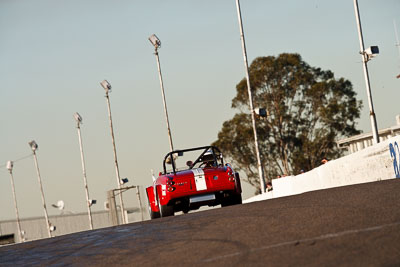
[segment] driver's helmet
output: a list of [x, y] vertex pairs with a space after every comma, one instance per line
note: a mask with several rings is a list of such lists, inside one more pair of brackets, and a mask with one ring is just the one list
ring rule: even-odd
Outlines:
[[205, 154], [202, 157], [202, 162], [213, 162], [214, 160], [214, 156], [211, 150], [207, 150]]

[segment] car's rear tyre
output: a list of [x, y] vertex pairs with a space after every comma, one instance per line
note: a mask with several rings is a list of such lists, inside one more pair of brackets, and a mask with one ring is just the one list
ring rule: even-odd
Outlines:
[[240, 194], [236, 194], [238, 195], [233, 195], [232, 200], [232, 205], [235, 205], [242, 204], [242, 195]]
[[148, 206], [150, 218], [153, 219], [160, 218], [160, 212], [156, 212], [152, 211], [150, 203], [148, 201]]
[[173, 206], [164, 205], [160, 205], [160, 213], [161, 217], [163, 217], [174, 216], [174, 210]]
[[221, 203], [221, 207], [224, 207], [234, 205], [242, 204], [242, 198], [241, 194], [233, 194], [227, 198], [223, 199]]
[[163, 217], [174, 216], [174, 210], [173, 206], [163, 205], [160, 204], [159, 198], [157, 198], [157, 200], [159, 208], [160, 213], [160, 217]]
[[150, 211], [150, 217], [151, 219], [155, 219], [160, 218], [160, 214], [161, 213], [157, 212]]

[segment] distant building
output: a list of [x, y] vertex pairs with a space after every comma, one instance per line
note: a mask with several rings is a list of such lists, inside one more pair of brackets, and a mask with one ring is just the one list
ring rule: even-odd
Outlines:
[[[373, 138], [372, 133], [365, 133], [343, 139], [342, 139], [336, 142], [340, 148], [347, 149], [348, 153], [353, 153], [363, 149], [367, 147], [372, 146], [373, 142]], [[400, 135], [400, 115], [396, 115], [396, 122], [398, 124], [389, 128], [378, 130], [379, 140], [383, 141], [394, 136], [399, 135]]]

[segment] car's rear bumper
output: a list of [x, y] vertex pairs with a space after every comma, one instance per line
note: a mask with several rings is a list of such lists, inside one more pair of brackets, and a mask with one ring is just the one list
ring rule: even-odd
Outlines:
[[195, 210], [202, 206], [213, 206], [220, 205], [226, 199], [235, 195], [241, 195], [235, 190], [220, 190], [212, 192], [207, 192], [200, 194], [182, 196], [182, 197], [170, 199], [167, 205], [174, 206], [174, 212], [180, 211], [187, 210]]

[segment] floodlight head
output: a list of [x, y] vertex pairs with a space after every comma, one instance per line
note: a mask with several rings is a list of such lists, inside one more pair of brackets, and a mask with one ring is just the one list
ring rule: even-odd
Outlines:
[[91, 199], [90, 198], [88, 202], [89, 206], [90, 208], [92, 205], [97, 203], [97, 200]]
[[56, 231], [56, 226], [55, 225], [51, 225], [50, 228], [50, 232], [52, 232]]
[[13, 161], [7, 161], [7, 165], [6, 165], [8, 170], [11, 172], [12, 172], [13, 166]]
[[368, 48], [364, 50], [364, 55], [366, 56], [367, 60], [368, 61], [375, 57], [378, 53], [379, 55], [379, 47], [377, 46], [372, 46], [368, 47]]
[[254, 109], [254, 112], [261, 117], [267, 117], [268, 113], [266, 109], [267, 108], [258, 108]]
[[148, 38], [149, 40], [157, 50], [159, 48], [161, 47], [161, 42], [158, 37], [154, 34], [152, 35]]
[[76, 121], [78, 124], [81, 123], [82, 123], [82, 117], [81, 116], [77, 111], [74, 115], [74, 117]]
[[379, 47], [377, 46], [372, 46], [368, 47], [366, 50], [365, 48], [365, 53], [368, 55], [374, 55], [379, 54]]
[[128, 178], [122, 178], [120, 183], [121, 183], [122, 186], [123, 184], [128, 183], [129, 179], [128, 181]]
[[33, 140], [28, 143], [30, 146], [33, 152], [35, 152], [38, 148], [38, 147], [37, 143]]
[[106, 92], [110, 92], [112, 87], [111, 88], [111, 84], [106, 80], [104, 80], [100, 83], [101, 85], [106, 91]]

